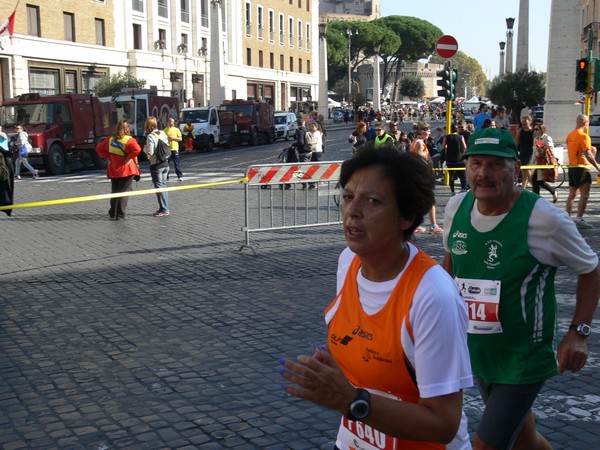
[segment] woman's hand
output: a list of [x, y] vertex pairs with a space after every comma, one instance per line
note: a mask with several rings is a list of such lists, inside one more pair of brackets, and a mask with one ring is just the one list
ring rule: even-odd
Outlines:
[[280, 360], [284, 368], [280, 370], [281, 376], [297, 386], [285, 386], [286, 392], [297, 397], [305, 399], [324, 407], [338, 411], [345, 415], [350, 404], [356, 396], [356, 388], [347, 380], [329, 352], [318, 348], [313, 356], [300, 355], [295, 362], [288, 359]]

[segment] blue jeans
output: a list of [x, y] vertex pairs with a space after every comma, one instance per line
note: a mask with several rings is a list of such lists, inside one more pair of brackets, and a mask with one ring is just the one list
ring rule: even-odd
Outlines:
[[[167, 187], [167, 178], [169, 171], [169, 167], [167, 166], [162, 168], [151, 168], [151, 176], [154, 188], [162, 188]], [[159, 211], [164, 212], [169, 212], [168, 197], [168, 192], [160, 192], [156, 194], [158, 200], [159, 206]]]
[[179, 153], [179, 151], [171, 151], [171, 156], [169, 159], [169, 164], [172, 160], [174, 167], [175, 171], [178, 178], [182, 178], [183, 176], [180, 160]]

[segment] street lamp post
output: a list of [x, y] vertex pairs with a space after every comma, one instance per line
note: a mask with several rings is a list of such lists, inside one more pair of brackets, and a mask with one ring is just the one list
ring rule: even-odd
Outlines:
[[346, 33], [348, 37], [348, 96], [347, 101], [349, 104], [352, 103], [351, 98], [351, 86], [352, 82], [351, 77], [351, 39], [352, 35], [355, 35], [359, 33], [350, 29], [346, 29]]
[[207, 66], [208, 62], [208, 50], [205, 46], [198, 49], [198, 55], [204, 58], [204, 62], [203, 93], [203, 102], [204, 106], [208, 106], [209, 102], [208, 97]]
[[328, 78], [327, 55], [327, 41], [326, 37], [327, 29], [327, 22], [323, 22], [318, 24], [319, 36], [319, 85], [318, 108], [318, 112], [325, 118], [329, 118], [328, 109]]
[[505, 58], [504, 60], [505, 52], [504, 53], [506, 42], [502, 41], [504, 42], [499, 42], [500, 50], [500, 61], [499, 72], [499, 76], [503, 76], [505, 71]]
[[513, 29], [515, 18], [507, 18], [506, 21], [507, 26], [506, 57], [505, 72], [510, 74], [513, 70]]
[[380, 94], [380, 79], [379, 56], [379, 52], [381, 47], [378, 43], [374, 46], [374, 50], [373, 75], [373, 110], [378, 113], [381, 109]]

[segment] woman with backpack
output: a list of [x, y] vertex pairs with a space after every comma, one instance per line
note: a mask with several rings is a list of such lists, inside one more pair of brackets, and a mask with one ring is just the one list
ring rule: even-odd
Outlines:
[[[120, 120], [116, 126], [113, 135], [106, 138], [97, 145], [96, 151], [100, 157], [108, 160], [107, 175], [111, 182], [111, 193], [122, 193], [131, 191], [134, 177], [140, 175], [139, 169], [137, 163], [137, 157], [142, 150], [135, 138], [130, 135], [129, 121], [125, 120]], [[128, 196], [111, 198], [110, 203], [109, 216], [111, 219], [122, 220], [126, 219], [126, 210], [128, 202]]]
[[[168, 158], [171, 154], [167, 136], [162, 130], [158, 129], [158, 122], [156, 117], [150, 115], [145, 123], [145, 130], [147, 134], [147, 141], [143, 151], [147, 155], [150, 162], [150, 172], [154, 188], [163, 188], [167, 187], [167, 179], [169, 171], [169, 165]], [[158, 200], [159, 208], [153, 215], [156, 217], [162, 217], [170, 215], [168, 200], [168, 192], [158, 192], [156, 195]]]
[[17, 125], [16, 128], [17, 133], [16, 140], [16, 146], [17, 148], [15, 164], [15, 179], [20, 180], [20, 172], [21, 164], [26, 168], [32, 173], [32, 178], [35, 179], [39, 178], [39, 174], [37, 170], [32, 167], [28, 161], [28, 154], [31, 150], [31, 145], [29, 142], [28, 134], [24, 130], [22, 125]]
[[[538, 122], [533, 127], [534, 137], [533, 152], [531, 162], [532, 165], [555, 165], [556, 161], [553, 150], [554, 146], [552, 138], [546, 133], [546, 129], [544, 123]], [[556, 181], [556, 171], [553, 167], [552, 169], [537, 169], [533, 170], [532, 181], [533, 193], [540, 194], [540, 186], [552, 194], [553, 203], [556, 203], [558, 199], [558, 193], [548, 182]]]

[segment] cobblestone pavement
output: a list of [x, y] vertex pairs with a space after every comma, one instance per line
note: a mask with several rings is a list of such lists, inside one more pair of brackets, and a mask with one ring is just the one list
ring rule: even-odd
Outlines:
[[[237, 251], [243, 241], [243, 189], [239, 184], [171, 193], [171, 216], [155, 219], [156, 200], [153, 195], [130, 198], [128, 221], [110, 221], [107, 200], [14, 211], [11, 219], [0, 213], [2, 237], [0, 340], [0, 447], [5, 450], [27, 448], [58, 449], [148, 449], [171, 448], [231, 449], [332, 449], [339, 415], [282, 393], [278, 359], [311, 352], [313, 345], [324, 342], [325, 332], [322, 311], [334, 296], [336, 261], [344, 243], [339, 226], [257, 233], [251, 237], [258, 255]], [[557, 449], [600, 449], [600, 382], [597, 334], [589, 340], [592, 353], [587, 367], [579, 373], [561, 375], [548, 382], [534, 407], [540, 429]], [[108, 192], [110, 185], [72, 176], [72, 184], [23, 179], [17, 183], [17, 202]], [[560, 269], [556, 280], [560, 306], [559, 330], [564, 334], [573, 310], [574, 276]], [[600, 216], [595, 185], [588, 218], [596, 228], [582, 232], [595, 249], [599, 248]], [[473, 388], [465, 393], [465, 407], [473, 430], [482, 406]], [[420, 235], [416, 242], [440, 261], [442, 255], [441, 236]], [[450, 192], [442, 185], [438, 189], [439, 219]], [[567, 192], [563, 187], [558, 207], [563, 207]]]

